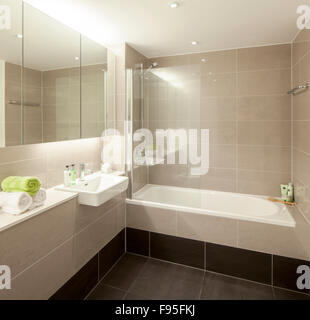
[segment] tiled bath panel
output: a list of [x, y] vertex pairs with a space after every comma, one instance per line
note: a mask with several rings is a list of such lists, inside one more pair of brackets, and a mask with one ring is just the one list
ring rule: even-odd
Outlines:
[[141, 230], [194, 240], [228, 246], [236, 248], [249, 250], [310, 261], [310, 244], [309, 239], [310, 229], [310, 225], [297, 208], [290, 208], [290, 212], [296, 222], [296, 228], [284, 227], [270, 224], [253, 222], [213, 216], [206, 214], [198, 214], [191, 212], [189, 207], [188, 212], [180, 212], [174, 209], [170, 209], [132, 204], [127, 203], [126, 209], [126, 222], [128, 228]]

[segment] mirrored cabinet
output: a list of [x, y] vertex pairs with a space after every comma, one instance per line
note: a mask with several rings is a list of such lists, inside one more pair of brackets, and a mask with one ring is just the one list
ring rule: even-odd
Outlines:
[[30, 144], [86, 138], [99, 137], [106, 127], [107, 119], [107, 90], [108, 72], [114, 72], [108, 69], [108, 50], [104, 47], [45, 14], [21, 0], [0, 0], [0, 143], [1, 147], [25, 144]]

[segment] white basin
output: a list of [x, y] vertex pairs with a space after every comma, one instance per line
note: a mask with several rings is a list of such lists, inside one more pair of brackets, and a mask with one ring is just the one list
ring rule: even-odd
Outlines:
[[98, 207], [111, 199], [116, 196], [127, 190], [128, 186], [128, 178], [126, 177], [106, 174], [96, 173], [86, 177], [83, 181], [78, 181], [77, 185], [68, 187], [62, 185], [55, 188], [57, 190], [78, 193], [78, 200], [80, 204]]

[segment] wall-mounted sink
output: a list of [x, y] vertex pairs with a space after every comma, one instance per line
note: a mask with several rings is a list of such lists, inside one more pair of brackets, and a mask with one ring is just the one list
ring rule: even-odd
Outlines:
[[80, 204], [98, 207], [114, 197], [118, 195], [127, 190], [128, 186], [128, 178], [126, 177], [106, 174], [96, 173], [86, 177], [83, 181], [78, 181], [76, 186], [66, 187], [63, 185], [57, 187], [54, 189], [70, 192], [78, 193], [78, 199]]

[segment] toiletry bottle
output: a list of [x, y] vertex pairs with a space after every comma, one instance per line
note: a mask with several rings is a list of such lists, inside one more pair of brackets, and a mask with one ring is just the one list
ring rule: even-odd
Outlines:
[[289, 183], [288, 188], [287, 197], [287, 201], [292, 203], [293, 201], [294, 203], [294, 188], [293, 183]]
[[281, 200], [283, 201], [287, 201], [288, 195], [288, 185], [281, 185]]
[[75, 166], [73, 163], [71, 166], [70, 179], [71, 177], [71, 186], [75, 186], [76, 184], [76, 178], [77, 176]]
[[64, 186], [66, 187], [70, 187], [71, 182], [70, 173], [70, 166], [68, 165], [66, 165], [64, 172]]

